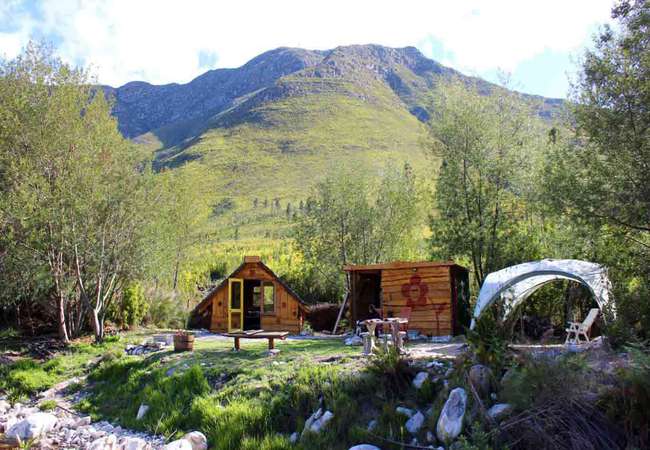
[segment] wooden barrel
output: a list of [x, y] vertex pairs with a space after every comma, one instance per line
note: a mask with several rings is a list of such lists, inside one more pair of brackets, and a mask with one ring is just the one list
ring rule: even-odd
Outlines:
[[194, 335], [189, 334], [187, 335], [174, 335], [173, 342], [174, 340], [174, 349], [176, 352], [187, 351], [192, 351], [194, 343]]

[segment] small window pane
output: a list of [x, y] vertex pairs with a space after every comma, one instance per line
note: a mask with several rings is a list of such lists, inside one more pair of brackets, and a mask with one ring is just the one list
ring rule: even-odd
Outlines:
[[254, 286], [253, 291], [253, 306], [257, 308], [260, 308], [261, 304], [261, 286]]
[[232, 282], [231, 287], [231, 309], [240, 309], [241, 291], [241, 283], [239, 282]]
[[263, 288], [264, 308], [264, 313], [275, 313], [275, 307], [274, 288], [273, 284], [264, 284]]

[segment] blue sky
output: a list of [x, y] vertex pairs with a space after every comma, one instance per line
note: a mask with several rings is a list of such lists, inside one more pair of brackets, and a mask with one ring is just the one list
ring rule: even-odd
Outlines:
[[609, 21], [612, 0], [508, 0], [424, 1], [420, 0], [368, 1], [332, 0], [317, 3], [304, 0], [289, 1], [115, 0], [52, 0], [48, 1], [4, 0], [0, 3], [0, 54], [13, 58], [30, 39], [44, 39], [53, 43], [63, 60], [78, 65], [90, 65], [99, 82], [117, 86], [133, 80], [142, 80], [154, 83], [186, 82], [209, 69], [239, 66], [264, 51], [281, 46], [327, 49], [342, 45], [373, 43], [396, 47], [416, 46], [427, 56], [464, 73], [496, 81], [502, 72], [509, 73], [515, 88], [525, 92], [552, 97], [565, 97], [569, 87], [568, 81], [575, 71], [580, 56], [599, 26]]

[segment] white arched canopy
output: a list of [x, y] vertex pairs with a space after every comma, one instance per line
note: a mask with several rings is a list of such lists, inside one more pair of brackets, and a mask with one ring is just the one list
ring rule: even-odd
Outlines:
[[598, 264], [586, 261], [565, 259], [561, 260], [546, 259], [539, 261], [529, 262], [509, 267], [489, 274], [485, 279], [479, 293], [474, 311], [470, 328], [473, 329], [476, 321], [485, 309], [498, 300], [504, 301], [504, 319], [523, 301], [544, 285], [557, 279], [566, 279], [578, 282], [589, 289], [601, 310], [607, 307], [609, 311], [614, 312], [610, 304], [610, 298], [611, 284], [608, 277], [606, 268]]

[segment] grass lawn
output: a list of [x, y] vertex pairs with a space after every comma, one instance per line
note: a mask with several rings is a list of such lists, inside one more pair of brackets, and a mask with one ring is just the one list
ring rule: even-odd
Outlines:
[[[383, 434], [406, 439], [408, 435], [403, 428], [405, 419], [396, 415], [395, 408], [398, 404], [423, 409], [431, 405], [439, 386], [428, 385], [416, 394], [410, 384], [413, 373], [403, 360], [386, 358], [370, 361], [360, 356], [360, 347], [347, 347], [337, 340], [289, 340], [277, 343], [281, 352], [275, 356], [267, 355], [266, 341], [242, 340], [242, 351], [233, 353], [231, 340], [197, 340], [194, 353], [159, 352], [143, 358], [124, 356], [102, 364], [89, 375], [90, 396], [80, 404], [80, 409], [97, 417], [112, 419], [127, 427], [163, 434], [171, 438], [192, 430], [199, 430], [205, 433], [212, 449], [276, 449], [295, 448], [314, 449], [345, 449], [362, 442], [375, 442], [385, 448], [393, 448], [366, 431], [369, 420], [377, 419]], [[306, 433], [297, 445], [289, 443], [289, 436], [295, 431], [301, 432], [307, 419], [319, 406], [334, 413], [334, 417], [322, 433]], [[137, 411], [142, 402], [150, 407], [143, 420], [136, 420]]]
[[[87, 384], [82, 387], [89, 394], [77, 405], [80, 411], [91, 414], [94, 419], [108, 419], [125, 427], [162, 434], [171, 439], [197, 429], [208, 436], [210, 449], [346, 449], [358, 443], [374, 443], [384, 449], [401, 447], [385, 442], [384, 437], [404, 442], [412, 438], [404, 429], [406, 418], [394, 412], [397, 405], [425, 410], [435, 404], [436, 394], [444, 388], [428, 381], [418, 392], [410, 384], [416, 369], [390, 354], [370, 360], [361, 356], [361, 347], [347, 347], [339, 340], [289, 340], [275, 342], [280, 354], [268, 356], [266, 340], [242, 340], [242, 350], [234, 353], [232, 339], [200, 339], [195, 341], [195, 352], [178, 353], [163, 351], [143, 356], [128, 356], [122, 351], [126, 342], [139, 340], [143, 337], [130, 335], [118, 342], [109, 342], [101, 345], [75, 344], [69, 350], [46, 363], [36, 364], [27, 359], [14, 364], [13, 370], [5, 369], [13, 379], [21, 373], [48, 382], [32, 386], [30, 392], [42, 390], [63, 379], [87, 373]], [[295, 431], [302, 432], [306, 420], [319, 406], [334, 413], [334, 417], [321, 433], [307, 433], [294, 445], [288, 438]], [[149, 409], [142, 420], [135, 420], [141, 403], [148, 405]], [[377, 420], [376, 435], [367, 432], [368, 422]]]

